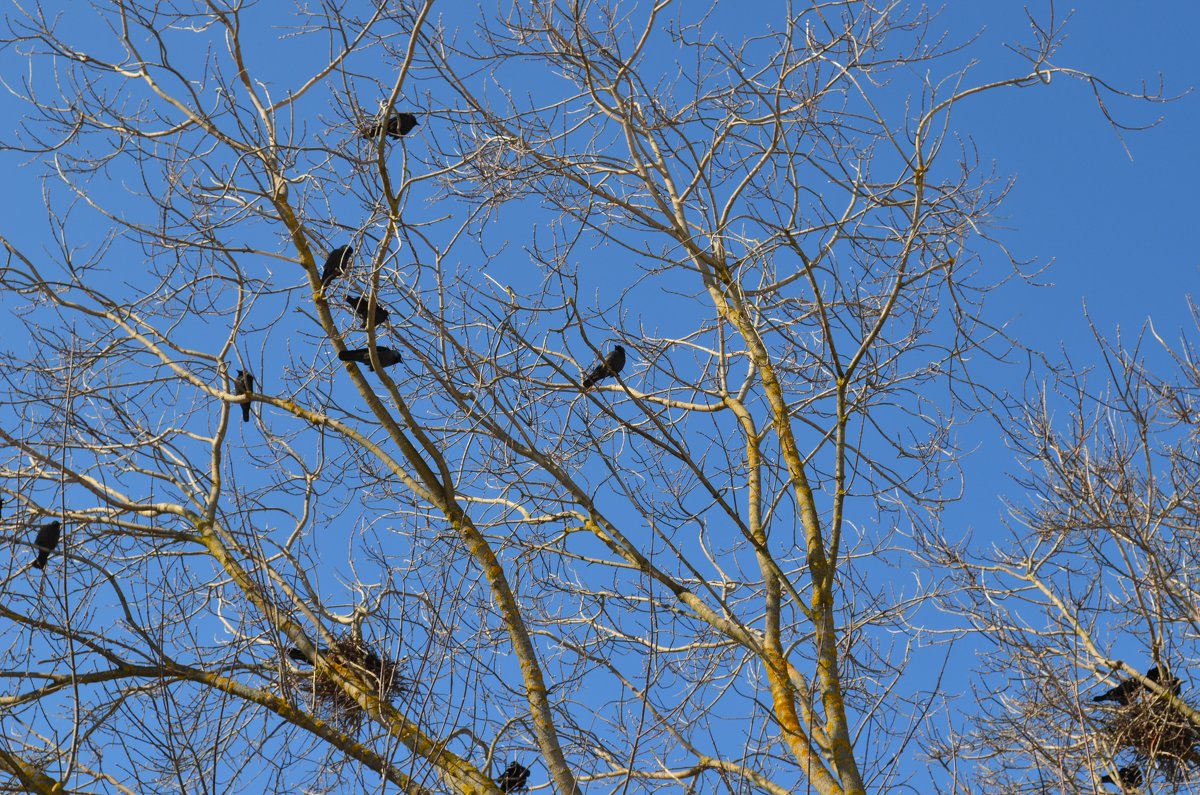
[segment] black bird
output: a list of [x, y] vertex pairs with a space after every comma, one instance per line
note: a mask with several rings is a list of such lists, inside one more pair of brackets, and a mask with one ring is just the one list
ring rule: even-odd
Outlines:
[[[255, 381], [254, 376], [239, 369], [237, 376], [234, 381], [234, 388], [235, 395], [242, 395], [253, 391]], [[251, 417], [251, 402], [248, 400], [241, 405], [243, 422], [249, 422]]]
[[[364, 328], [368, 328], [369, 306], [369, 301], [366, 297], [361, 295], [352, 297], [347, 295], [345, 299], [346, 303], [352, 307], [361, 320]], [[374, 319], [374, 323], [377, 327], [387, 322], [389, 318], [389, 313], [384, 307], [377, 303], [373, 315]]]
[[517, 762], [512, 761], [502, 773], [500, 777], [497, 781], [497, 785], [502, 792], [509, 793], [516, 791], [525, 791], [527, 788], [527, 781], [530, 775], [530, 770]]
[[1093, 698], [1093, 702], [1097, 702], [1114, 701], [1121, 705], [1128, 705], [1133, 695], [1141, 685], [1137, 680], [1129, 679], [1121, 682], [1115, 687]]
[[612, 351], [583, 379], [583, 386], [586, 391], [605, 377], [615, 377], [622, 369], [626, 362], [625, 349], [620, 345], [616, 345]]
[[[360, 348], [343, 351], [338, 354], [338, 358], [342, 361], [351, 361], [366, 365], [370, 371], [374, 371], [370, 361], [369, 348]], [[379, 362], [385, 369], [401, 362], [402, 358], [400, 353], [388, 347], [378, 346], [377, 351]]]
[[393, 138], [399, 138], [405, 136], [418, 125], [418, 121], [414, 113], [402, 112], [388, 117], [385, 122], [376, 121], [363, 128], [360, 132], [360, 136], [365, 139], [377, 138], [384, 133]]
[[1165, 681], [1161, 681], [1159, 668], [1156, 666], [1148, 671], [1146, 675], [1148, 679], [1159, 684], [1165, 689], [1169, 689], [1172, 695], [1178, 696], [1180, 694], [1182, 683], [1180, 679], [1168, 673]]
[[313, 663], [312, 659], [300, 649], [296, 647], [289, 647], [286, 652], [287, 656], [294, 661], [301, 664], [312, 665]]
[[50, 554], [58, 545], [61, 533], [61, 522], [57, 520], [39, 526], [34, 545], [40, 550], [33, 564], [37, 569], [44, 569], [47, 564]]
[[353, 253], [353, 248], [347, 244], [330, 252], [324, 264], [322, 275], [322, 287], [328, 286], [332, 281], [346, 273]]
[[[1143, 783], [1143, 775], [1141, 769], [1136, 765], [1129, 765], [1124, 767], [1119, 768], [1117, 772], [1120, 786], [1126, 789], [1136, 789], [1141, 787]], [[1112, 777], [1106, 774], [1100, 778], [1101, 783], [1108, 784], [1116, 784]]]
[[[1143, 690], [1150, 692], [1139, 680], [1128, 679], [1122, 681], [1115, 687], [1093, 698], [1094, 702], [1114, 701], [1123, 706], [1128, 705], [1135, 696]], [[1162, 685], [1170, 689], [1173, 695], [1178, 695], [1181, 689], [1181, 683], [1179, 679], [1168, 675], [1168, 682]], [[1161, 673], [1159, 668], [1155, 666], [1148, 670], [1144, 677], [1157, 684], [1161, 682]]]

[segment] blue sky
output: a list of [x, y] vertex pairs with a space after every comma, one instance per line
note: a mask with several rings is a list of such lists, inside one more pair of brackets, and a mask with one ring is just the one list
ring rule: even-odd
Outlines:
[[[1003, 236], [1016, 256], [1054, 262], [1042, 290], [1026, 291], [1012, 307], [1022, 338], [1044, 340], [1047, 349], [1061, 339], [1079, 354], [1090, 338], [1082, 312], [1084, 302], [1100, 330], [1135, 329], [1152, 316], [1161, 328], [1177, 328], [1187, 315], [1183, 295], [1192, 292], [1200, 271], [1200, 252], [1191, 240], [1200, 201], [1194, 188], [1200, 173], [1195, 141], [1200, 140], [1200, 98], [1193, 94], [1171, 103], [1139, 108], [1130, 103], [1112, 104], [1119, 118], [1134, 124], [1164, 117], [1157, 129], [1118, 136], [1103, 120], [1087, 85], [1064, 82], [1048, 89], [992, 93], [983, 103], [963, 105], [957, 122], [975, 138], [983, 156], [994, 160], [999, 172], [1015, 174], [1017, 183], [1004, 208], [1012, 230]], [[1130, 4], [1103, 2], [1080, 4], [1069, 23], [1069, 37], [1057, 61], [1109, 77], [1116, 86], [1136, 91], [1143, 81], [1153, 90], [1161, 74], [1167, 95], [1181, 94], [1200, 84], [1200, 55], [1192, 34], [1200, 20], [1200, 7], [1187, 3]], [[1007, 57], [995, 41], [1007, 32], [1018, 33], [1025, 24], [1018, 4], [976, 4], [949, 4], [947, 21], [987, 22], [984, 46], [974, 51], [984, 70]]]

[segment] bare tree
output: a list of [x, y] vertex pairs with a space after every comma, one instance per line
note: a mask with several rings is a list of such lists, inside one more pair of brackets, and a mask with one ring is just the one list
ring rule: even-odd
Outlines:
[[992, 645], [991, 665], [1007, 672], [1006, 687], [982, 700], [986, 707], [962, 736], [939, 738], [940, 753], [977, 758], [979, 769], [972, 792], [1013, 792], [1035, 783], [1052, 791], [1090, 793], [1106, 775], [1112, 791], [1195, 792], [1199, 765], [1200, 713], [1194, 705], [1198, 594], [1192, 573], [1199, 556], [1200, 476], [1196, 454], [1200, 384], [1193, 333], [1172, 345], [1149, 326], [1132, 343], [1106, 342], [1097, 330], [1103, 365], [1092, 372], [1061, 373], [1036, 392], [1014, 426], [1018, 454], [1027, 462], [1026, 475], [1011, 501], [1012, 535], [1010, 543], [982, 556], [941, 544], [938, 558], [958, 572], [962, 587], [956, 604]]
[[[3, 411], [6, 572], [2, 767], [14, 787], [38, 791], [367, 791], [494, 793], [508, 761], [530, 767], [533, 788], [852, 793], [892, 790], [910, 773], [900, 765], [937, 699], [913, 663], [927, 586], [893, 573], [911, 565], [911, 526], [933, 526], [960, 476], [952, 429], [991, 399], [968, 368], [970, 356], [1011, 346], [984, 311], [987, 294], [1021, 268], [995, 265], [988, 223], [1006, 190], [954, 131], [953, 109], [990, 92], [1074, 77], [1105, 93], [1105, 83], [1052, 62], [1062, 32], [1050, 8], [1012, 78], [978, 85], [927, 12], [893, 3], [803, 3], [743, 34], [730, 5], [520, 2], [467, 12], [426, 2], [305, 5], [283, 21], [261, 6], [110, 2], [60, 20], [48, 2], [9, 18], [8, 48], [29, 60], [26, 119], [7, 148], [43, 165], [52, 235], [29, 247], [8, 231], [3, 289], [30, 342], [7, 355]], [[37, 552], [31, 525], [56, 519], [64, 530], [43, 574], [28, 565]], [[619, 343], [628, 357], [585, 391], [582, 376]]]

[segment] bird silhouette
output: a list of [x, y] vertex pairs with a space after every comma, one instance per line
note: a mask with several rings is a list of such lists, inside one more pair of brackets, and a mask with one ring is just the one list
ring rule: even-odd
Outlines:
[[37, 557], [33, 563], [34, 567], [45, 570], [50, 554], [58, 545], [61, 534], [61, 521], [55, 520], [40, 526], [35, 539], [35, 546], [39, 551]]
[[[235, 395], [242, 395], [253, 391], [254, 385], [254, 376], [239, 369], [237, 376], [234, 381], [234, 388]], [[243, 422], [249, 422], [251, 417], [251, 402], [248, 400], [241, 405]]]
[[1093, 698], [1093, 702], [1098, 702], [1113, 701], [1123, 705], [1129, 704], [1133, 695], [1140, 686], [1140, 682], [1130, 679], [1121, 682], [1116, 686]]
[[[1114, 701], [1123, 706], [1130, 704], [1133, 698], [1142, 692], [1150, 692], [1140, 680], [1130, 678], [1122, 681], [1109, 690], [1093, 698], [1094, 702]], [[1146, 672], [1145, 678], [1170, 690], [1174, 696], [1181, 692], [1181, 682], [1178, 678], [1168, 675], [1166, 682], [1162, 682], [1162, 673], [1157, 665]]]
[[[287, 656], [292, 660], [300, 664], [313, 665], [313, 660], [307, 654], [297, 647], [289, 647], [286, 652]], [[318, 650], [323, 654], [327, 653], [327, 649]]]
[[330, 252], [324, 264], [321, 283], [323, 287], [328, 286], [332, 281], [345, 274], [348, 269], [350, 260], [353, 254], [353, 248], [347, 244]]
[[1136, 765], [1128, 765], [1118, 769], [1118, 781], [1114, 781], [1110, 775], [1105, 775], [1101, 777], [1100, 782], [1106, 784], [1115, 784], [1119, 783], [1124, 789], [1136, 789], [1141, 787], [1143, 783], [1143, 775], [1141, 769]]
[[[342, 361], [351, 361], [366, 365], [370, 371], [375, 371], [370, 361], [369, 348], [360, 348], [343, 351], [338, 354], [338, 358]], [[393, 366], [401, 362], [402, 358], [400, 353], [388, 347], [377, 346], [377, 354], [380, 365], [385, 368]]]
[[602, 379], [608, 377], [615, 377], [623, 368], [626, 362], [626, 356], [625, 349], [620, 345], [616, 345], [612, 351], [586, 375], [582, 383], [585, 390], [589, 389]]
[[1181, 693], [1182, 683], [1180, 679], [1172, 675], [1168, 671], [1165, 679], [1162, 679], [1158, 666], [1156, 666], [1148, 671], [1146, 675], [1148, 679], [1159, 684], [1164, 688], [1170, 691], [1172, 695], [1177, 696]]
[[[369, 300], [364, 296], [351, 296], [347, 295], [345, 299], [346, 303], [352, 307], [362, 322], [363, 328], [368, 328], [369, 308]], [[377, 302], [373, 313], [374, 323], [377, 326], [387, 323], [389, 316], [389, 312]]]
[[401, 112], [387, 117], [386, 122], [375, 121], [361, 129], [360, 136], [365, 139], [377, 138], [383, 133], [392, 138], [400, 138], [406, 135], [419, 124], [415, 115], [407, 112]]
[[530, 775], [530, 770], [513, 760], [502, 773], [496, 784], [502, 792], [507, 793], [518, 791], [523, 791], [527, 789], [527, 782]]

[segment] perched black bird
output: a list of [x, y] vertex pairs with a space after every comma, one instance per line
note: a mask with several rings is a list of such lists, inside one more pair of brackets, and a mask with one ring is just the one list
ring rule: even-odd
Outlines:
[[[237, 376], [234, 381], [234, 391], [236, 395], [242, 395], [253, 391], [254, 385], [254, 376], [239, 369]], [[241, 405], [243, 422], [249, 422], [251, 417], [251, 402], [248, 400]]]
[[527, 782], [530, 775], [530, 770], [517, 762], [512, 761], [502, 773], [500, 777], [497, 781], [497, 785], [502, 792], [509, 793], [516, 791], [523, 791], [527, 789]]
[[1156, 666], [1148, 671], [1146, 675], [1148, 679], [1159, 684], [1164, 688], [1169, 690], [1172, 695], [1178, 696], [1181, 691], [1182, 683], [1180, 679], [1167, 673], [1165, 681], [1161, 680], [1160, 669]]
[[328, 286], [332, 281], [346, 273], [353, 253], [353, 248], [347, 244], [330, 252], [324, 264], [322, 275], [322, 287]]
[[399, 138], [405, 136], [418, 125], [418, 120], [414, 114], [406, 112], [391, 115], [383, 122], [376, 121], [361, 129], [360, 136], [365, 139], [377, 138], [384, 133], [393, 138]]
[[294, 661], [301, 664], [312, 665], [313, 663], [312, 659], [300, 649], [296, 647], [289, 647], [286, 652], [287, 656]]
[[40, 526], [35, 539], [35, 545], [39, 551], [33, 565], [39, 569], [44, 569], [47, 564], [50, 554], [58, 545], [61, 533], [61, 522], [56, 520]]
[[[351, 361], [366, 365], [373, 373], [374, 369], [371, 365], [368, 347], [343, 351], [339, 353], [338, 358], [342, 361]], [[388, 347], [378, 346], [377, 351], [379, 362], [385, 369], [401, 362], [402, 358], [400, 353]]]
[[[368, 328], [369, 306], [369, 301], [366, 297], [361, 295], [352, 297], [347, 295], [345, 299], [346, 303], [352, 307], [361, 320], [364, 328]], [[377, 303], [373, 314], [374, 319], [374, 323], [377, 327], [387, 322], [389, 318], [389, 314], [387, 310]]]
[[1134, 694], [1140, 686], [1140, 682], [1130, 679], [1121, 682], [1115, 687], [1093, 698], [1093, 702], [1097, 702], [1114, 701], [1121, 705], [1128, 705]]
[[[1142, 691], [1150, 691], [1139, 680], [1128, 679], [1122, 681], [1115, 687], [1093, 698], [1094, 702], [1114, 701], [1123, 706], [1128, 705], [1137, 694]], [[1168, 681], [1164, 683], [1160, 681], [1162, 675], [1159, 668], [1155, 666], [1148, 670], [1145, 675], [1146, 679], [1159, 684], [1170, 689], [1173, 695], [1178, 695], [1181, 690], [1181, 683], [1179, 679], [1173, 676], [1168, 676]]]
[[622, 369], [626, 362], [625, 349], [620, 345], [616, 345], [612, 351], [583, 379], [583, 386], [586, 391], [605, 377], [615, 377]]
[[[1136, 765], [1123, 766], [1117, 770], [1119, 783], [1122, 787], [1128, 789], [1136, 789], [1141, 787], [1143, 783], [1143, 775], [1141, 769]], [[1106, 774], [1100, 778], [1101, 783], [1108, 784], [1114, 784], [1118, 783], [1113, 781], [1112, 777]]]

